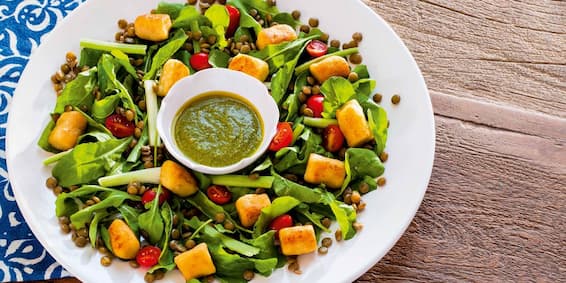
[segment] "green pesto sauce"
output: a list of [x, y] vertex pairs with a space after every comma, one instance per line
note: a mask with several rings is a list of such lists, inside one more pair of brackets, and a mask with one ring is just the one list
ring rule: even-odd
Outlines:
[[213, 167], [222, 167], [234, 164], [243, 159], [250, 156], [258, 149], [263, 137], [263, 125], [255, 108], [234, 93], [215, 91], [202, 94], [192, 99], [183, 106], [177, 115], [177, 119], [174, 128], [174, 136], [178, 147], [187, 157], [200, 164]]

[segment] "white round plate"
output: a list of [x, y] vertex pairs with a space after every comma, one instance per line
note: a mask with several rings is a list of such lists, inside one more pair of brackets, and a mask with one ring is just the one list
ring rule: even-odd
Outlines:
[[[432, 170], [435, 142], [434, 123], [431, 103], [424, 80], [414, 60], [403, 43], [386, 22], [359, 0], [315, 0], [303, 1], [277, 0], [279, 8], [284, 11], [301, 10], [303, 22], [312, 17], [319, 17], [321, 29], [343, 42], [349, 41], [353, 32], [362, 32], [364, 36], [360, 50], [373, 78], [377, 81], [376, 91], [385, 95], [382, 104], [387, 111], [391, 122], [386, 150], [390, 156], [386, 164], [387, 186], [364, 196], [368, 208], [359, 215], [359, 221], [365, 224], [363, 230], [351, 240], [334, 244], [327, 255], [321, 256], [314, 254], [299, 257], [303, 275], [293, 274], [284, 268], [276, 271], [268, 278], [256, 277], [255, 282], [351, 282], [363, 274], [382, 258], [401, 236], [410, 223], [424, 196]], [[136, 15], [146, 13], [156, 6], [159, 1], [119, 0], [89, 0], [61, 22], [34, 53], [21, 78], [10, 109], [7, 133], [7, 160], [9, 176], [19, 207], [32, 231], [49, 253], [71, 273], [84, 282], [143, 282], [144, 271], [140, 269], [131, 269], [127, 263], [116, 261], [109, 267], [104, 267], [99, 264], [100, 255], [91, 248], [76, 248], [69, 235], [61, 233], [55, 214], [54, 195], [44, 185], [51, 168], [42, 166], [42, 160], [50, 155], [35, 145], [55, 103], [55, 94], [52, 89], [50, 78], [63, 61], [66, 51], [79, 52], [79, 41], [82, 37], [112, 41], [117, 28], [117, 19], [124, 18], [132, 22]], [[184, 282], [179, 272], [175, 271], [168, 275], [163, 282]], [[392, 94], [401, 94], [402, 102], [394, 107], [389, 101]]]

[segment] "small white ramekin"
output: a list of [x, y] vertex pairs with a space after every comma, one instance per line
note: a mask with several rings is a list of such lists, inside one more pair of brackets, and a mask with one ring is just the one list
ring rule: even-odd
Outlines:
[[[203, 173], [215, 175], [227, 174], [244, 168], [259, 158], [267, 149], [276, 132], [279, 115], [278, 106], [270, 95], [265, 85], [255, 78], [244, 73], [222, 68], [210, 68], [195, 73], [176, 82], [162, 101], [157, 117], [157, 130], [167, 149], [177, 160], [193, 170]], [[249, 101], [257, 110], [263, 125], [263, 139], [257, 150], [250, 156], [244, 158], [238, 162], [224, 167], [213, 167], [200, 164], [192, 160], [179, 150], [174, 137], [174, 124], [179, 112], [186, 102], [199, 95], [210, 91], [220, 91], [229, 92], [239, 95]]]

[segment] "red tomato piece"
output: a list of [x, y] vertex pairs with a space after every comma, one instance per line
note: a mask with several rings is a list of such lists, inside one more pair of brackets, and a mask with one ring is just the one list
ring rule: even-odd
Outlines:
[[277, 131], [269, 146], [269, 150], [273, 151], [277, 151], [284, 147], [285, 147], [289, 146], [292, 142], [293, 136], [293, 131], [289, 122], [279, 122], [277, 126]]
[[311, 95], [308, 99], [306, 103], [307, 107], [313, 111], [313, 117], [318, 118], [322, 117], [321, 114], [323, 111], [323, 104], [324, 96], [320, 94], [315, 94], [317, 95]]
[[226, 5], [226, 9], [229, 15], [230, 20], [226, 32], [226, 37], [228, 38], [233, 36], [235, 32], [239, 25], [240, 19], [240, 14], [239, 10], [235, 7], [231, 5]]
[[212, 67], [209, 62], [209, 57], [208, 53], [201, 52], [195, 54], [190, 57], [190, 64], [192, 68], [198, 71]]
[[315, 57], [319, 57], [324, 55], [327, 54], [328, 50], [328, 45], [325, 43], [321, 41], [317, 40], [312, 40], [307, 44], [306, 49], [310, 56]]
[[118, 114], [112, 114], [106, 118], [105, 123], [106, 128], [116, 137], [121, 138], [127, 137], [133, 135], [135, 131], [135, 126], [133, 122], [127, 120], [125, 116]]
[[344, 136], [340, 129], [338, 125], [329, 125], [324, 129], [323, 134], [323, 146], [327, 151], [332, 152], [336, 152], [340, 150], [343, 146], [344, 142]]
[[277, 233], [280, 229], [293, 226], [294, 224], [292, 217], [288, 214], [283, 214], [273, 219], [270, 224], [269, 227], [270, 230], [275, 230]]
[[225, 186], [217, 185], [212, 185], [207, 188], [207, 195], [211, 201], [212, 201], [217, 204], [221, 205], [226, 204], [230, 202], [232, 198], [232, 194], [231, 193]]
[[158, 263], [161, 252], [160, 248], [155, 246], [149, 246], [151, 245], [143, 247], [139, 250], [136, 256], [136, 260], [139, 265], [146, 268], [152, 267]]
[[[157, 194], [156, 190], [150, 189], [152, 190], [147, 190], [142, 196], [141, 200], [142, 204], [145, 204], [150, 202], [154, 200]], [[159, 196], [159, 200], [158, 201], [159, 205], [163, 204], [164, 202], [170, 198], [170, 192], [166, 189], [162, 188], [161, 192]]]

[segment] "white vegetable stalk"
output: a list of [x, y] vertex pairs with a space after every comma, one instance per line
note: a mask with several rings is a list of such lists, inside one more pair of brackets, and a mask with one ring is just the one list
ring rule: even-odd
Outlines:
[[157, 167], [155, 168], [143, 169], [114, 175], [102, 177], [98, 179], [99, 185], [103, 187], [112, 187], [129, 184], [131, 181], [135, 181], [143, 183], [159, 184], [160, 178], [161, 167]]
[[153, 147], [156, 147], [160, 145], [160, 140], [157, 129], [157, 114], [158, 110], [157, 95], [154, 90], [154, 86], [156, 85], [155, 81], [151, 80], [144, 81], [144, 86], [146, 98], [147, 120], [148, 125], [148, 129], [149, 145]]

